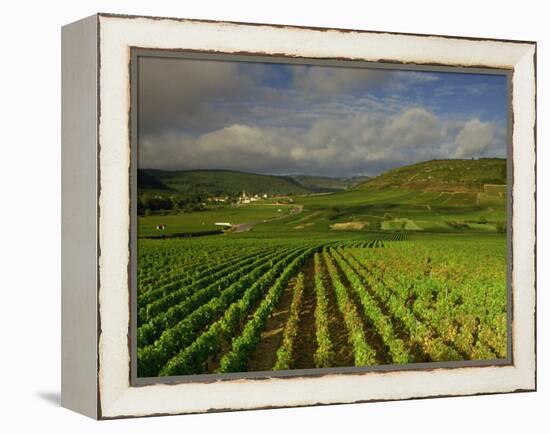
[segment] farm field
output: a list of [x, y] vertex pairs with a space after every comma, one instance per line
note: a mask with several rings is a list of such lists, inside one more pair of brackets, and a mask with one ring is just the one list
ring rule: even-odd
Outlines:
[[138, 344], [138, 373], [140, 377], [353, 366], [459, 360], [480, 360], [506, 357], [506, 237], [498, 234], [467, 235], [410, 234], [404, 232], [333, 241], [289, 239], [256, 240], [244, 237], [222, 238], [213, 237], [167, 240], [139, 240]]
[[452, 362], [449, 367], [465, 366], [457, 361], [484, 361], [475, 365], [502, 365], [510, 361], [511, 291], [508, 285], [511, 218], [512, 167], [508, 164], [510, 128], [509, 76], [499, 72], [415, 70], [308, 62], [186, 58], [140, 55], [137, 115], [131, 116], [138, 154], [131, 164], [131, 249], [130, 274], [132, 305], [132, 370], [150, 382], [178, 382], [164, 377], [251, 372], [267, 378], [283, 371], [372, 366], [425, 367], [422, 363]]
[[[188, 233], [217, 230], [221, 228], [215, 225], [216, 222], [228, 222], [234, 224], [238, 224], [248, 222], [262, 222], [265, 220], [277, 218], [289, 214], [294, 207], [290, 205], [262, 204], [249, 204], [247, 205], [241, 205], [237, 207], [223, 206], [210, 207], [203, 211], [170, 215], [155, 215], [139, 217], [138, 232], [138, 237], [154, 237], [184, 233]], [[167, 229], [160, 233], [155, 227], [161, 224], [165, 224]]]
[[[505, 160], [436, 160], [395, 170], [337, 192], [303, 192], [302, 186], [294, 194], [265, 197], [252, 204], [207, 206], [199, 211], [155, 214], [138, 216], [137, 321], [137, 377], [148, 377], [359, 366], [414, 364], [424, 362], [506, 359], [508, 353], [507, 290], [507, 260]], [[241, 188], [246, 177], [240, 175], [227, 183]], [[215, 222], [231, 222], [231, 228], [221, 231]], [[216, 172], [218, 184], [224, 175], [232, 178], [234, 172]], [[163, 178], [165, 182], [177, 178], [172, 174]], [[190, 233], [209, 236], [181, 236]], [[166, 230], [155, 229], [163, 223]]]

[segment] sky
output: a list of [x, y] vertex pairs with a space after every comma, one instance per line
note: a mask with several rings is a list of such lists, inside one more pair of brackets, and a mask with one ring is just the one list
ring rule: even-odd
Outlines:
[[373, 176], [392, 168], [431, 159], [454, 158], [506, 157], [507, 126], [506, 76], [500, 75], [285, 64], [141, 57], [139, 62], [138, 107], [138, 163], [140, 168], [175, 169], [228, 169], [267, 174], [297, 174], [342, 177], [362, 175]]

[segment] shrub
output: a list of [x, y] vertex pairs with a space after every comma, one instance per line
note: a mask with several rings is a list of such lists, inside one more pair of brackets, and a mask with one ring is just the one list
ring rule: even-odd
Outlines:
[[506, 233], [507, 231], [507, 226], [506, 222], [497, 222], [495, 227], [497, 232], [500, 233]]

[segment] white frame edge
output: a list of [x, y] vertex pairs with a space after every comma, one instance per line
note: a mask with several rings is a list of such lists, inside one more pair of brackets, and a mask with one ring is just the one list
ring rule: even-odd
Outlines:
[[[423, 36], [254, 25], [99, 15], [99, 95], [100, 101], [99, 126], [99, 284], [98, 293], [100, 322], [98, 382], [101, 418], [190, 413], [229, 409], [247, 409], [411, 398], [536, 390], [535, 307], [535, 118], [535, 43]], [[513, 138], [514, 182], [513, 197], [513, 365], [412, 371], [333, 374], [312, 378], [274, 378], [266, 380], [241, 379], [212, 382], [130, 387], [128, 334], [130, 314], [128, 279], [129, 249], [129, 192], [130, 138], [129, 132], [130, 80], [129, 70], [130, 47], [165, 49], [211, 50], [228, 53], [247, 52], [318, 58], [347, 58], [374, 61], [389, 59], [409, 63], [491, 67], [513, 69], [513, 107], [514, 117]]]
[[92, 16], [63, 27], [62, 32], [62, 199], [62, 322], [61, 339], [62, 345], [61, 366], [61, 404], [65, 407], [94, 418], [98, 418], [98, 371], [97, 354], [98, 342], [97, 287], [98, 268], [97, 199], [97, 126], [98, 102], [97, 81], [98, 35], [97, 16]]

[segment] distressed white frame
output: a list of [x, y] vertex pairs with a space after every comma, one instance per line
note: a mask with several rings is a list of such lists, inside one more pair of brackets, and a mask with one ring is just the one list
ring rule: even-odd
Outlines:
[[[225, 409], [245, 409], [412, 398], [446, 395], [464, 395], [532, 390], [536, 387], [535, 327], [535, 134], [535, 43], [466, 39], [445, 37], [315, 29], [277, 26], [99, 15], [99, 168], [99, 261], [99, 340], [98, 417], [105, 418], [198, 412]], [[129, 177], [130, 154], [129, 116], [130, 94], [129, 76], [130, 47], [272, 54], [316, 58], [345, 58], [369, 61], [392, 60], [408, 63], [507, 68], [513, 68], [513, 162], [515, 182], [513, 192], [513, 366], [466, 367], [462, 368], [413, 371], [331, 374], [313, 378], [274, 378], [266, 380], [240, 379], [206, 383], [164, 384], [130, 387], [128, 333], [130, 316], [128, 279], [129, 249]]]

